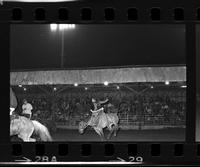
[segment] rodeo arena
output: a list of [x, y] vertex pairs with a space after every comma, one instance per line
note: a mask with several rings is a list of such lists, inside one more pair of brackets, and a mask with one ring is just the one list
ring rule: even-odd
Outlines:
[[170, 66], [165, 65], [161, 66], [144, 66], [100, 68], [72, 69], [56, 70], [41, 70], [33, 71], [29, 70], [19, 71], [10, 71], [10, 78], [11, 104], [16, 97], [16, 105], [10, 104], [10, 129], [11, 141], [106, 141], [184, 141], [185, 139], [186, 90], [186, 66], [182, 65]]

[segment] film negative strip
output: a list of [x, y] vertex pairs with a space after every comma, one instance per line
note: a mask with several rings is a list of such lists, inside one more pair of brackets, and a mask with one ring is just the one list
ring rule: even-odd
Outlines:
[[25, 1], [0, 0], [0, 31], [1, 75], [1, 90], [0, 145], [0, 165], [7, 165], [63, 165], [191, 165], [200, 165], [200, 96], [199, 88], [200, 82], [199, 68], [200, 28], [199, 24], [200, 16], [200, 2], [193, 0], [187, 2], [180, 0], [159, 1], [145, 0], [110, 1], [106, 0], [80, 1], [76, 0], [66, 1]]

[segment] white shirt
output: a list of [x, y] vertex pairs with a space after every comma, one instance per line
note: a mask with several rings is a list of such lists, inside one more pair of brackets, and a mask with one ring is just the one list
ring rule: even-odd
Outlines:
[[22, 107], [23, 113], [26, 114], [32, 114], [31, 110], [33, 109], [32, 105], [29, 103], [25, 104], [23, 104]]

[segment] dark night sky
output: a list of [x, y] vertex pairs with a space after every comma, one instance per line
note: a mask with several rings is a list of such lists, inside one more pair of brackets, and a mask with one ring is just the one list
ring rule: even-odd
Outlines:
[[[86, 67], [113, 66], [136, 65], [159, 64], [185, 64], [185, 27], [182, 25], [105, 25], [76, 25], [75, 29], [65, 31], [65, 39], [64, 54], [65, 58], [64, 66], [69, 68], [76, 67]], [[43, 68], [48, 69], [60, 67], [61, 43], [61, 34], [59, 31], [55, 32], [51, 32], [49, 24], [43, 25], [11, 25], [10, 42], [10, 66], [11, 70], [30, 69]]]

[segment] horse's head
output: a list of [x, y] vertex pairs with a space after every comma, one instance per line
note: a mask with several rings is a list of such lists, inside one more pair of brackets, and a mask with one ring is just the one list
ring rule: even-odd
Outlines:
[[87, 125], [86, 122], [82, 121], [80, 122], [79, 123], [79, 133], [82, 134], [84, 133], [84, 129], [85, 129]]

